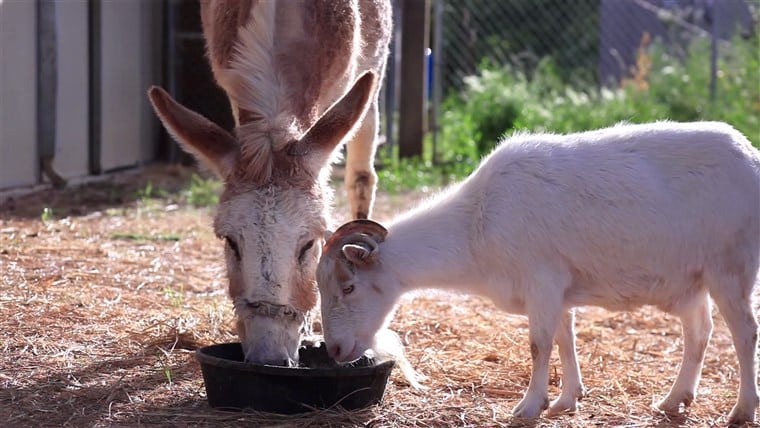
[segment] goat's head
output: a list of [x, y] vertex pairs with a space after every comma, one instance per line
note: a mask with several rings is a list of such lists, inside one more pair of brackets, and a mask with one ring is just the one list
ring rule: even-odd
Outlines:
[[327, 184], [331, 157], [339, 144], [363, 117], [374, 89], [375, 74], [368, 72], [359, 79], [344, 97], [327, 110], [303, 135], [290, 138], [287, 132], [269, 132], [264, 139], [288, 138], [286, 141], [264, 141], [270, 146], [261, 155], [250, 156], [250, 141], [243, 139], [246, 125], [257, 127], [257, 123], [239, 125], [235, 136], [177, 103], [163, 90], [153, 87], [149, 92], [150, 100], [163, 124], [182, 146], [223, 179], [225, 184], [214, 223], [215, 234], [224, 240], [230, 293], [236, 311], [238, 331], [246, 360], [256, 363], [282, 365], [295, 361], [302, 331], [310, 329], [308, 314], [316, 305], [318, 295], [315, 278], [316, 267], [327, 228], [332, 191]]
[[380, 258], [380, 247], [387, 234], [387, 230], [381, 225], [370, 220], [356, 220], [339, 227], [327, 242], [317, 269], [324, 333], [329, 354], [338, 361], [344, 362], [357, 359], [368, 349], [373, 347], [376, 334], [388, 321], [395, 305], [397, 296], [388, 285], [395, 281], [390, 274], [382, 269]]

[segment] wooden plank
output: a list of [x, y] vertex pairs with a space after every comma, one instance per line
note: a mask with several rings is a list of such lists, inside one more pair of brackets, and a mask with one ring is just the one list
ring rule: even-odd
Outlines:
[[5, 1], [0, 3], [0, 95], [0, 161], [0, 188], [35, 185], [38, 180], [37, 136], [36, 109], [36, 2]]
[[140, 128], [141, 102], [146, 92], [140, 83], [141, 63], [141, 17], [140, 10], [144, 1], [100, 1], [100, 94], [100, 170], [104, 172], [137, 165], [140, 158]]
[[88, 36], [88, 9], [87, 2], [68, 1], [56, 3], [58, 40], [58, 82], [56, 106], [56, 148], [54, 164], [56, 171], [66, 178], [82, 177], [88, 174], [89, 113], [88, 109], [89, 97]]
[[100, 165], [94, 169], [104, 172], [136, 166], [154, 160], [159, 134], [158, 122], [153, 114], [146, 95], [149, 85], [160, 83], [162, 71], [161, 42], [161, 20], [162, 3], [153, 1], [106, 1], [100, 0], [99, 4], [98, 49], [100, 55], [99, 68], [99, 94], [94, 94], [98, 100], [99, 128], [99, 152]]

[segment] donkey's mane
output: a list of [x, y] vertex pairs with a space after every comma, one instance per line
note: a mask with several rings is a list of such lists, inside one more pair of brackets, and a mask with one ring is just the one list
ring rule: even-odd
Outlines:
[[[236, 132], [240, 147], [239, 175], [261, 184], [269, 181], [275, 171], [292, 169], [288, 157], [278, 155], [313, 124], [326, 108], [338, 100], [346, 89], [345, 83], [354, 80], [364, 51], [373, 52], [372, 59], [387, 47], [378, 40], [362, 40], [357, 25], [361, 16], [370, 20], [367, 24], [370, 28], [385, 25], [379, 18], [380, 0], [292, 0], [284, 1], [262, 0], [202, 0], [202, 15], [209, 56], [216, 81], [228, 95], [237, 127]], [[359, 12], [359, 1], [366, 2], [366, 17]], [[370, 31], [365, 35], [380, 37]]]
[[282, 150], [287, 143], [297, 136], [298, 131], [294, 125], [283, 83], [275, 68], [275, 54], [274, 37], [277, 2], [271, 1], [253, 2], [250, 18], [245, 24], [239, 27], [232, 55], [226, 67], [217, 70], [217, 79], [221, 86], [225, 88], [233, 104], [237, 107], [238, 125], [236, 130], [237, 138], [240, 143], [240, 162], [244, 167], [241, 171], [246, 178], [260, 184], [270, 181], [274, 167], [274, 153]]

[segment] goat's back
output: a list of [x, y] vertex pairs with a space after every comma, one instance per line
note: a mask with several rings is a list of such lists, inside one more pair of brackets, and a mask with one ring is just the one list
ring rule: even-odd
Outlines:
[[461, 191], [479, 198], [471, 232], [481, 244], [474, 247], [485, 250], [479, 256], [488, 263], [507, 263], [516, 275], [547, 266], [565, 269], [573, 275], [577, 303], [613, 307], [637, 304], [672, 302], [697, 276], [735, 274], [750, 288], [757, 274], [760, 257], [760, 156], [743, 135], [726, 124], [710, 122], [684, 124], [662, 122], [648, 125], [621, 125], [602, 130], [568, 135], [521, 135], [505, 140], [483, 163], [476, 174], [462, 186]]

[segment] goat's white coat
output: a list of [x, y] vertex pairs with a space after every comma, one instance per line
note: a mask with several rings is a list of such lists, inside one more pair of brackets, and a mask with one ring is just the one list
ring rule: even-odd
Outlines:
[[[513, 412], [519, 416], [537, 417], [548, 405], [548, 361], [555, 338], [563, 368], [561, 396], [548, 407], [551, 414], [574, 409], [584, 391], [574, 349], [573, 306], [595, 305], [619, 311], [650, 304], [681, 318], [684, 335], [684, 359], [676, 382], [659, 407], [669, 413], [693, 401], [712, 327], [709, 294], [716, 302], [732, 333], [740, 367], [739, 398], [730, 416], [730, 421], [752, 421], [758, 404], [757, 377], [757, 323], [750, 304], [760, 261], [760, 155], [741, 134], [728, 125], [715, 122], [683, 123], [661, 122], [642, 125], [622, 125], [600, 130], [568, 135], [517, 135], [504, 141], [468, 179], [395, 220], [369, 263], [350, 267], [351, 277], [340, 282], [334, 273], [338, 263], [348, 264], [345, 247], [327, 250], [318, 269], [326, 341], [338, 359], [352, 359], [372, 344], [372, 334], [385, 325], [400, 295], [413, 289], [438, 288], [489, 296], [503, 310], [528, 316], [533, 372], [526, 395]], [[346, 295], [340, 289], [352, 284], [355, 290]]]

